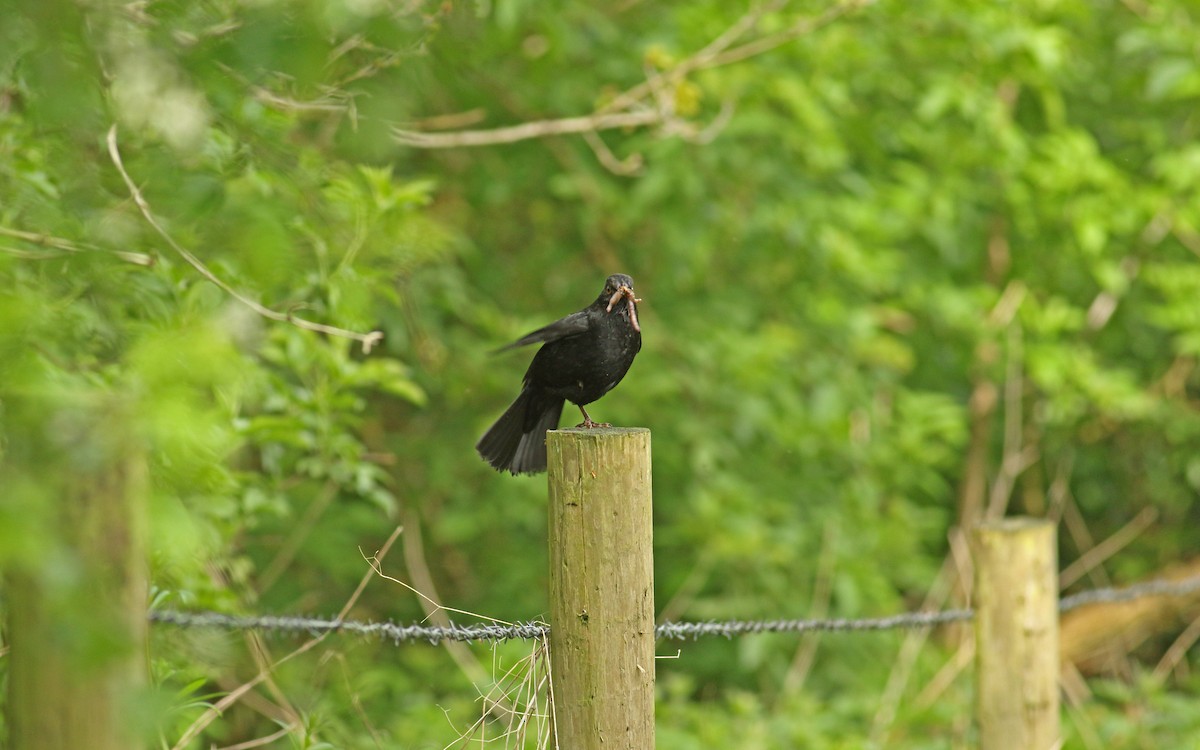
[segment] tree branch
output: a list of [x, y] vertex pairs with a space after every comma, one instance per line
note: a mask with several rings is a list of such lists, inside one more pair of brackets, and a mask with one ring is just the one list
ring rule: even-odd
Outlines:
[[527, 122], [519, 125], [489, 129], [434, 133], [406, 130], [398, 128], [393, 129], [393, 135], [400, 144], [429, 149], [503, 144], [555, 135], [578, 134], [602, 130], [655, 124], [661, 121], [661, 113], [651, 110], [605, 114], [601, 113], [578, 117]]
[[649, 76], [642, 82], [623, 92], [590, 115], [534, 121], [511, 126], [433, 133], [396, 127], [392, 131], [395, 139], [403, 145], [428, 149], [497, 145], [550, 136], [594, 133], [605, 129], [666, 125], [671, 134], [687, 138], [699, 134], [697, 141], [707, 142], [728, 119], [731, 112], [726, 105], [718, 118], [719, 124], [701, 130], [686, 122], [661, 102], [654, 107], [649, 100], [658, 92], [667, 90], [693, 72], [734, 63], [767, 52], [823, 27], [844, 16], [869, 4], [875, 0], [843, 0], [834, 4], [818, 15], [801, 18], [786, 29], [735, 45], [768, 13], [779, 10], [787, 0], [772, 0], [750, 10], [703, 48], [669, 69]]
[[382, 331], [373, 331], [364, 334], [299, 318], [289, 313], [282, 313], [266, 307], [236, 290], [220, 278], [197, 257], [175, 241], [154, 216], [150, 206], [124, 167], [117, 143], [117, 128], [114, 124], [108, 132], [107, 141], [110, 157], [125, 183], [135, 203], [148, 223], [182, 258], [204, 277], [258, 314], [271, 320], [288, 323], [303, 329], [354, 340], [360, 342], [364, 353], [368, 353], [383, 337]]
[[62, 253], [106, 252], [128, 262], [144, 266], [153, 266], [156, 258], [146, 254], [124, 251], [111, 251], [89, 245], [83, 245], [64, 238], [0, 226], [0, 236], [8, 237], [32, 244], [55, 249], [41, 253], [5, 246], [0, 249], [17, 257], [36, 260], [62, 257]]

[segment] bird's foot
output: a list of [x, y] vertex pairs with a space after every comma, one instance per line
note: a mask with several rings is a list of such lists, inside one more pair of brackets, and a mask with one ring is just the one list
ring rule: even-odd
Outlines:
[[576, 429], [581, 429], [605, 428], [613, 426], [609, 423], [598, 423], [592, 420], [590, 416], [582, 405], [577, 405], [581, 413], [584, 418], [584, 422], [576, 425]]

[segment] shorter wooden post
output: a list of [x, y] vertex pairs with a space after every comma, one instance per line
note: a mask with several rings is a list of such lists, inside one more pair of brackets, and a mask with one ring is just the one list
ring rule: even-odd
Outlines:
[[30, 492], [46, 503], [50, 524], [41, 543], [48, 550], [45, 561], [20, 560], [4, 571], [9, 639], [7, 720], [8, 746], [13, 750], [128, 750], [141, 747], [143, 728], [132, 709], [146, 677], [147, 588], [144, 553], [148, 490], [147, 464], [140, 452], [123, 439], [121, 412], [96, 411], [78, 434], [61, 431], [77, 440], [65, 446], [54, 435], [37, 434], [24, 445], [22, 458], [45, 470], [37, 489], [26, 482], [6, 482], [5, 466], [0, 466], [0, 494]]
[[650, 432], [645, 429], [604, 429], [548, 431], [550, 597], [552, 690], [557, 747], [578, 750], [651, 750], [654, 746], [654, 612], [651, 503]]
[[1025, 518], [1014, 518], [981, 524], [975, 528], [975, 614], [978, 718], [981, 750], [1051, 750], [1060, 746], [1057, 554], [1055, 527], [1048, 521]]

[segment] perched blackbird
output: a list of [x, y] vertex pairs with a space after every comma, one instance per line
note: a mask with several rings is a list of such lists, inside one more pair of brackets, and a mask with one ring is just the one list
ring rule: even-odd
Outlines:
[[557, 428], [565, 400], [569, 400], [580, 408], [585, 421], [577, 427], [591, 428], [612, 426], [593, 422], [583, 406], [599, 399], [621, 381], [641, 347], [641, 337], [632, 278], [623, 274], [615, 274], [607, 278], [602, 294], [588, 307], [526, 335], [500, 351], [543, 341], [524, 377], [522, 391], [515, 401], [478, 441], [476, 448], [482, 458], [497, 470], [518, 474], [543, 472], [547, 467], [546, 431]]

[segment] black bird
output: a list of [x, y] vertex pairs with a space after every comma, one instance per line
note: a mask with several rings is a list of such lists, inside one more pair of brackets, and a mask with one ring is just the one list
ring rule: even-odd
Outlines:
[[578, 427], [607, 427], [612, 425], [593, 422], [583, 406], [599, 399], [621, 381], [641, 347], [640, 325], [638, 321], [632, 277], [622, 274], [608, 276], [602, 294], [588, 307], [528, 334], [499, 351], [543, 341], [524, 377], [522, 391], [515, 401], [478, 441], [476, 448], [482, 458], [499, 471], [510, 471], [513, 475], [545, 471], [547, 464], [546, 431], [557, 428], [565, 400], [578, 406], [585, 420]]

